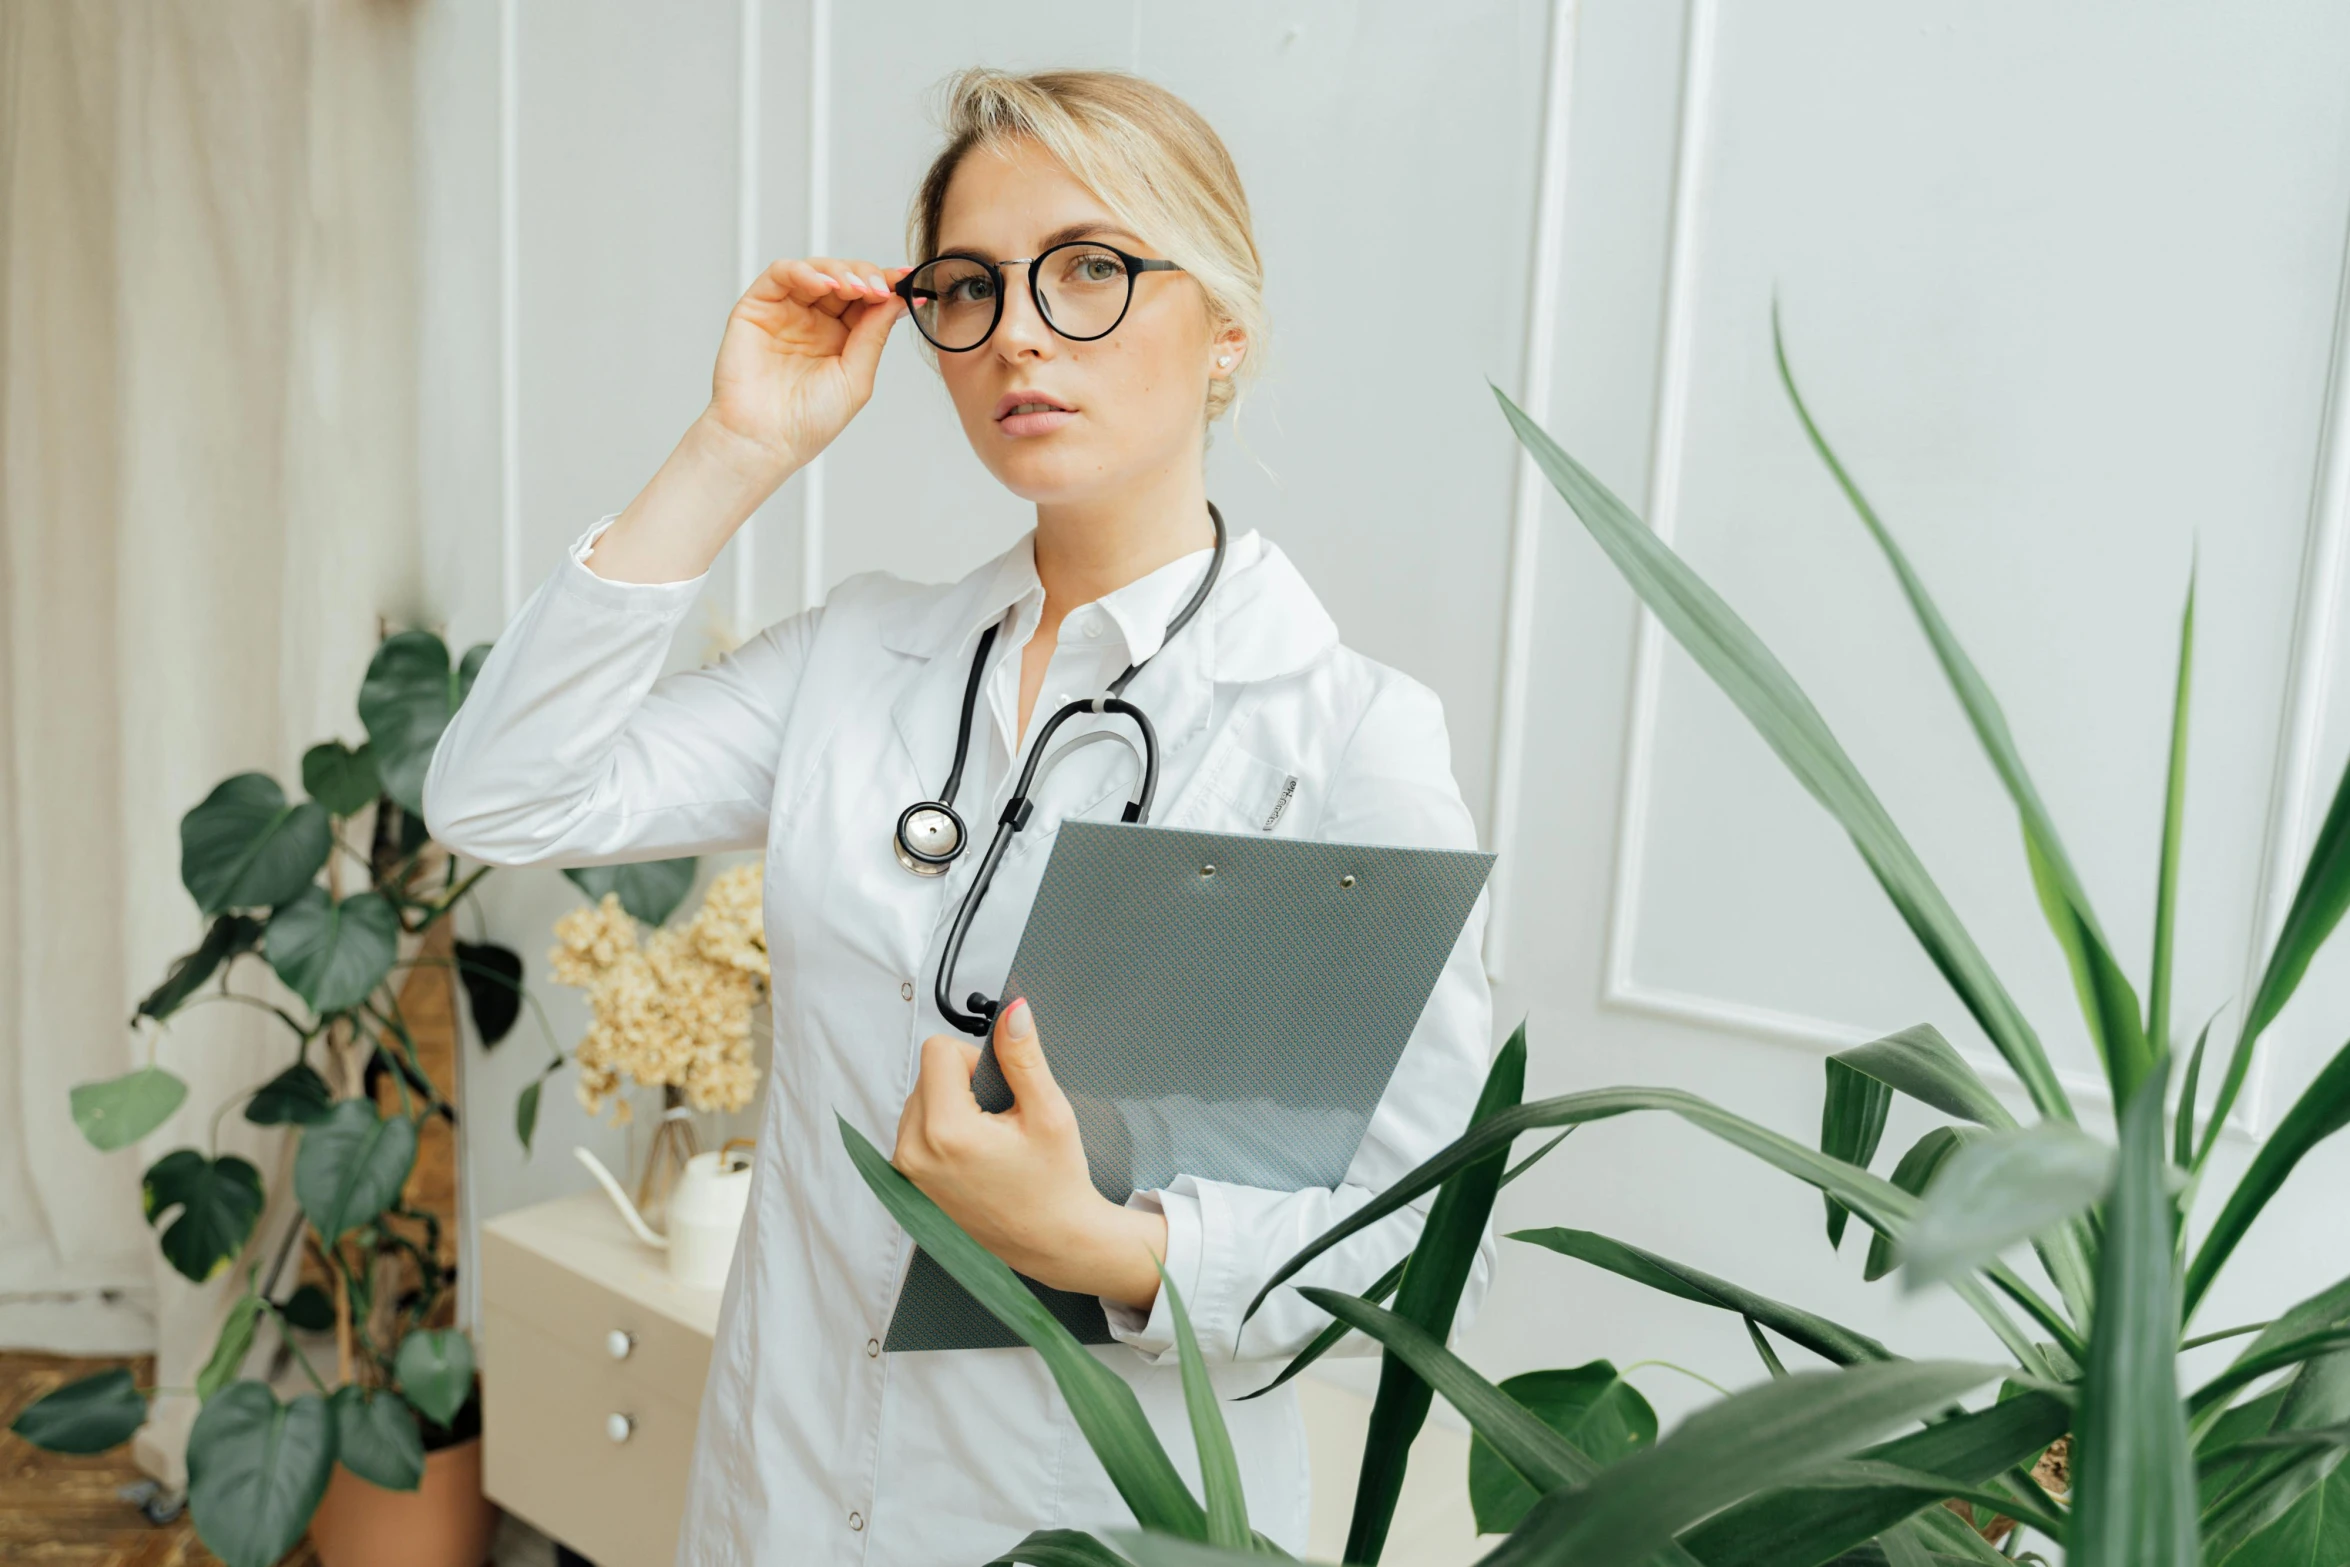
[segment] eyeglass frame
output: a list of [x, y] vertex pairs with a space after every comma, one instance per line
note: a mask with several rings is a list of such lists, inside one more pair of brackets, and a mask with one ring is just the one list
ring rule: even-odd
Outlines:
[[[1070, 239], [1032, 257], [995, 261], [963, 251], [943, 253], [913, 267], [891, 288], [907, 305], [910, 318], [927, 343], [942, 353], [970, 352], [985, 345], [1001, 322], [1006, 292], [1002, 269], [1025, 264], [1031, 298], [1040, 319], [1056, 334], [1076, 343], [1098, 341], [1114, 332], [1131, 308], [1138, 273], [1188, 270], [1171, 259], [1138, 257], [1098, 239]], [[1081, 337], [1062, 328], [1054, 320], [1037, 283], [1039, 262], [1062, 249], [1083, 247], [1100, 249], [1117, 256], [1127, 269], [1128, 296], [1117, 318], [1100, 333]], [[989, 326], [975, 342], [959, 349], [940, 344], [922, 327], [911, 280], [933, 264], [950, 259], [966, 260], [986, 267], [994, 287], [994, 309]]]

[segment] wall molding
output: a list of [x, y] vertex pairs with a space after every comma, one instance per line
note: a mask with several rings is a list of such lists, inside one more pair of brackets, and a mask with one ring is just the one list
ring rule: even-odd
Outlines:
[[[1517, 449], [1504, 621], [1503, 652], [1490, 812], [1490, 842], [1495, 853], [1484, 959], [1489, 978], [1501, 981], [1506, 966], [1520, 816], [1542, 514], [1548, 489], [1529, 452]], [[1542, 130], [1520, 406], [1539, 425], [1548, 421], [1555, 376], [1556, 344], [1563, 278], [1575, 58], [1579, 19], [1577, 0], [1552, 0]]]
[[[1646, 491], [1646, 522], [1668, 544], [1675, 536], [1687, 431], [1689, 365], [1695, 306], [1695, 256], [1700, 224], [1704, 159], [1714, 87], [1718, 0], [1689, 0], [1685, 33], [1657, 393]], [[1605, 923], [1602, 1004], [1638, 1007], [1636, 998], [1663, 994], [1642, 990], [1632, 975], [1633, 946], [1639, 913], [1639, 877], [1645, 860], [1653, 764], [1653, 738], [1660, 692], [1663, 630], [1644, 603], [1638, 609], [1611, 895]], [[1754, 1010], [1709, 1001], [1708, 1006], [1742, 1012]], [[1697, 1006], [1699, 998], [1681, 998], [1674, 1006]]]
[[[2341, 612], [2345, 573], [2350, 566], [2350, 416], [2350, 226], [2346, 224], [2317, 454], [2313, 470], [2302, 564], [2263, 847], [2261, 877], [2256, 896], [2257, 921], [2249, 933], [2238, 1005], [2248, 1004], [2259, 983], [2268, 952], [2283, 925], [2319, 815], [2326, 807], [2316, 770], [2324, 747], [2326, 717], [2334, 667], [2349, 654]], [[2272, 1128], [2273, 1035], [2255, 1049], [2238, 1116], [2256, 1136]]]
[[[738, 291], [747, 290], [762, 269], [760, 183], [762, 175], [761, 139], [764, 77], [762, 25], [763, 0], [738, 0], [738, 107], [736, 223], [736, 276]], [[733, 540], [732, 631], [736, 638], [747, 640], [760, 628], [757, 592], [757, 529], [764, 502], [737, 531]]]
[[[829, 244], [830, 174], [831, 170], [832, 0], [809, 0], [810, 44], [808, 95], [807, 255], [826, 255]], [[826, 520], [826, 454], [820, 453], [802, 469], [802, 517], [799, 586], [802, 609], [812, 609], [823, 603]]]
[[520, 608], [522, 572], [520, 338], [519, 305], [520, 279], [519, 166], [520, 156], [519, 53], [519, 0], [500, 0], [498, 15], [498, 193], [499, 304], [498, 309], [501, 440], [500, 560], [503, 622], [510, 622]]
[[[2334, 664], [2350, 656], [2350, 630], [2341, 611], [2350, 564], [2350, 227], [2345, 228], [2319, 450], [2313, 477], [2302, 568], [2256, 902], [2261, 917], [2250, 934], [2238, 998], [2250, 997], [2293, 894], [2323, 801], [2317, 776]], [[1602, 1003], [1611, 1008], [1831, 1052], [1877, 1036], [1853, 1025], [1642, 983], [1632, 970], [1648, 829], [1665, 633], [1644, 605], [1639, 612], [1614, 876], [1606, 932]], [[1649, 476], [1648, 523], [1668, 543], [1675, 535], [1684, 466], [1700, 206], [1714, 84], [1719, 0], [1690, 0], [1656, 419]], [[2223, 1131], [2233, 1137], [2257, 1137], [2272, 1125], [2273, 1051], [2265, 1040], [2253, 1062], [2244, 1094]], [[2111, 1092], [2100, 1074], [2061, 1069], [2057, 1077], [2074, 1098], [2110, 1108]], [[1988, 1081], [2018, 1087], [2014, 1071], [1994, 1053], [1966, 1049], [1961, 1052]]]

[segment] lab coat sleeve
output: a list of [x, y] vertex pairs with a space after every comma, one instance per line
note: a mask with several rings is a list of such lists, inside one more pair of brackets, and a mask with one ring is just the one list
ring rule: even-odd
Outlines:
[[426, 822], [437, 841], [487, 864], [579, 866], [701, 854], [757, 846], [765, 840], [782, 728], [820, 612], [813, 610], [770, 626], [711, 665], [663, 674], [662, 665], [707, 576], [662, 585], [622, 583], [598, 577], [584, 562], [608, 517], [586, 532], [508, 624], [437, 745], [422, 792]]
[[[1244, 1328], [1241, 1316], [1260, 1287], [1292, 1255], [1461, 1134], [1469, 1122], [1491, 1055], [1491, 995], [1481, 956], [1488, 897], [1481, 892], [1412, 1033], [1343, 1182], [1335, 1188], [1275, 1191], [1180, 1174], [1167, 1188], [1134, 1194], [1128, 1205], [1163, 1212], [1168, 1224], [1167, 1265], [1208, 1361], [1287, 1359], [1305, 1346], [1330, 1320], [1295, 1291], [1301, 1283], [1361, 1293], [1414, 1245], [1436, 1193], [1431, 1192], [1330, 1250], [1270, 1295]], [[1473, 850], [1475, 829], [1451, 772], [1441, 704], [1428, 689], [1393, 673], [1370, 706], [1333, 777], [1319, 836], [1332, 840]], [[1164, 1289], [1147, 1314], [1107, 1299], [1104, 1304], [1112, 1336], [1161, 1364], [1174, 1363], [1173, 1324]], [[1487, 1224], [1454, 1320], [1464, 1328], [1482, 1302], [1495, 1262], [1495, 1241]], [[1331, 1353], [1373, 1354], [1377, 1344], [1352, 1334]]]

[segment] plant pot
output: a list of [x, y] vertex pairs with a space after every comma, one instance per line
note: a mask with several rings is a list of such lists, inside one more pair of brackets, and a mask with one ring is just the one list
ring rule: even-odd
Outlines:
[[322, 1567], [481, 1567], [488, 1559], [497, 1523], [497, 1511], [482, 1492], [482, 1441], [477, 1437], [428, 1453], [421, 1485], [415, 1492], [390, 1492], [360, 1478], [338, 1463], [309, 1528]]

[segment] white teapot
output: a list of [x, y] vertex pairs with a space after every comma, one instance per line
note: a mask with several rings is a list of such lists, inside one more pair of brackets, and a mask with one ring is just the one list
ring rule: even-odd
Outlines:
[[747, 1207], [751, 1181], [747, 1139], [735, 1139], [718, 1151], [691, 1155], [667, 1202], [666, 1234], [654, 1232], [613, 1175], [589, 1149], [575, 1146], [573, 1151], [608, 1194], [631, 1229], [644, 1244], [666, 1251], [669, 1274], [680, 1284], [715, 1290], [723, 1286]]

